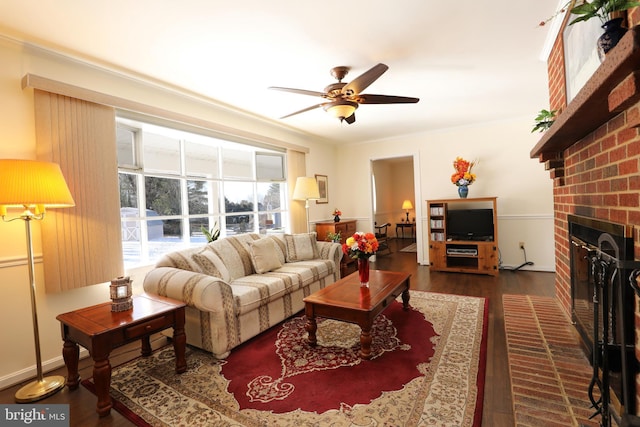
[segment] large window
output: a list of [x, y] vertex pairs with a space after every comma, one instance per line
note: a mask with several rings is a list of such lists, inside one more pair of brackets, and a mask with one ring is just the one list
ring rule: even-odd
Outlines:
[[205, 244], [206, 240], [203, 229], [219, 228], [222, 236], [248, 232], [268, 233], [285, 231], [288, 212], [284, 153], [264, 149], [155, 125], [119, 118], [117, 122], [117, 142], [119, 173], [121, 224], [125, 267], [129, 268], [155, 262], [162, 254], [185, 247]]

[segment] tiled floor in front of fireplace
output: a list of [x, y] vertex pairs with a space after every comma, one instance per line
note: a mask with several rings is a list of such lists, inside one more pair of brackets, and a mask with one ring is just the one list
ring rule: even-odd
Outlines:
[[589, 419], [594, 413], [587, 392], [592, 373], [592, 369], [580, 346], [578, 339], [568, 317], [554, 298], [522, 295], [503, 295], [503, 304], [515, 424], [517, 426], [599, 426], [600, 416]]

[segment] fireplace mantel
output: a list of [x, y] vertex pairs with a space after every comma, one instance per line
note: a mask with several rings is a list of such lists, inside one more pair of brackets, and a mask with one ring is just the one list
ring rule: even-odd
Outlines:
[[609, 52], [601, 65], [567, 107], [557, 118], [554, 124], [546, 131], [541, 139], [530, 152], [531, 158], [538, 158], [542, 161], [560, 158], [559, 154], [636, 102], [640, 99], [640, 25], [629, 30], [614, 49]]

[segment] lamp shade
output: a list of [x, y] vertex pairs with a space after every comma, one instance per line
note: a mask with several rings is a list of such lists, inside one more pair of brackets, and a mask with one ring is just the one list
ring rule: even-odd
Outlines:
[[345, 100], [338, 100], [324, 106], [325, 110], [335, 118], [344, 119], [351, 116], [354, 113], [358, 106], [356, 102]]
[[316, 179], [313, 177], [298, 177], [295, 186], [293, 196], [293, 200], [312, 200], [320, 198], [319, 189]]
[[0, 159], [0, 206], [2, 211], [7, 208], [20, 207], [58, 208], [76, 206], [59, 166], [55, 163], [20, 159]]
[[402, 205], [402, 209], [413, 209], [413, 206], [411, 201], [409, 200], [404, 200]]

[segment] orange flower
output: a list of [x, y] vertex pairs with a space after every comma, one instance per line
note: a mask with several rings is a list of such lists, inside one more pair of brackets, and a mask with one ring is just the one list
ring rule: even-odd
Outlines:
[[476, 175], [471, 172], [471, 170], [476, 163], [477, 162], [470, 162], [460, 157], [456, 157], [453, 163], [453, 166], [456, 172], [451, 175], [451, 182], [457, 186], [464, 186], [472, 184], [476, 180]]

